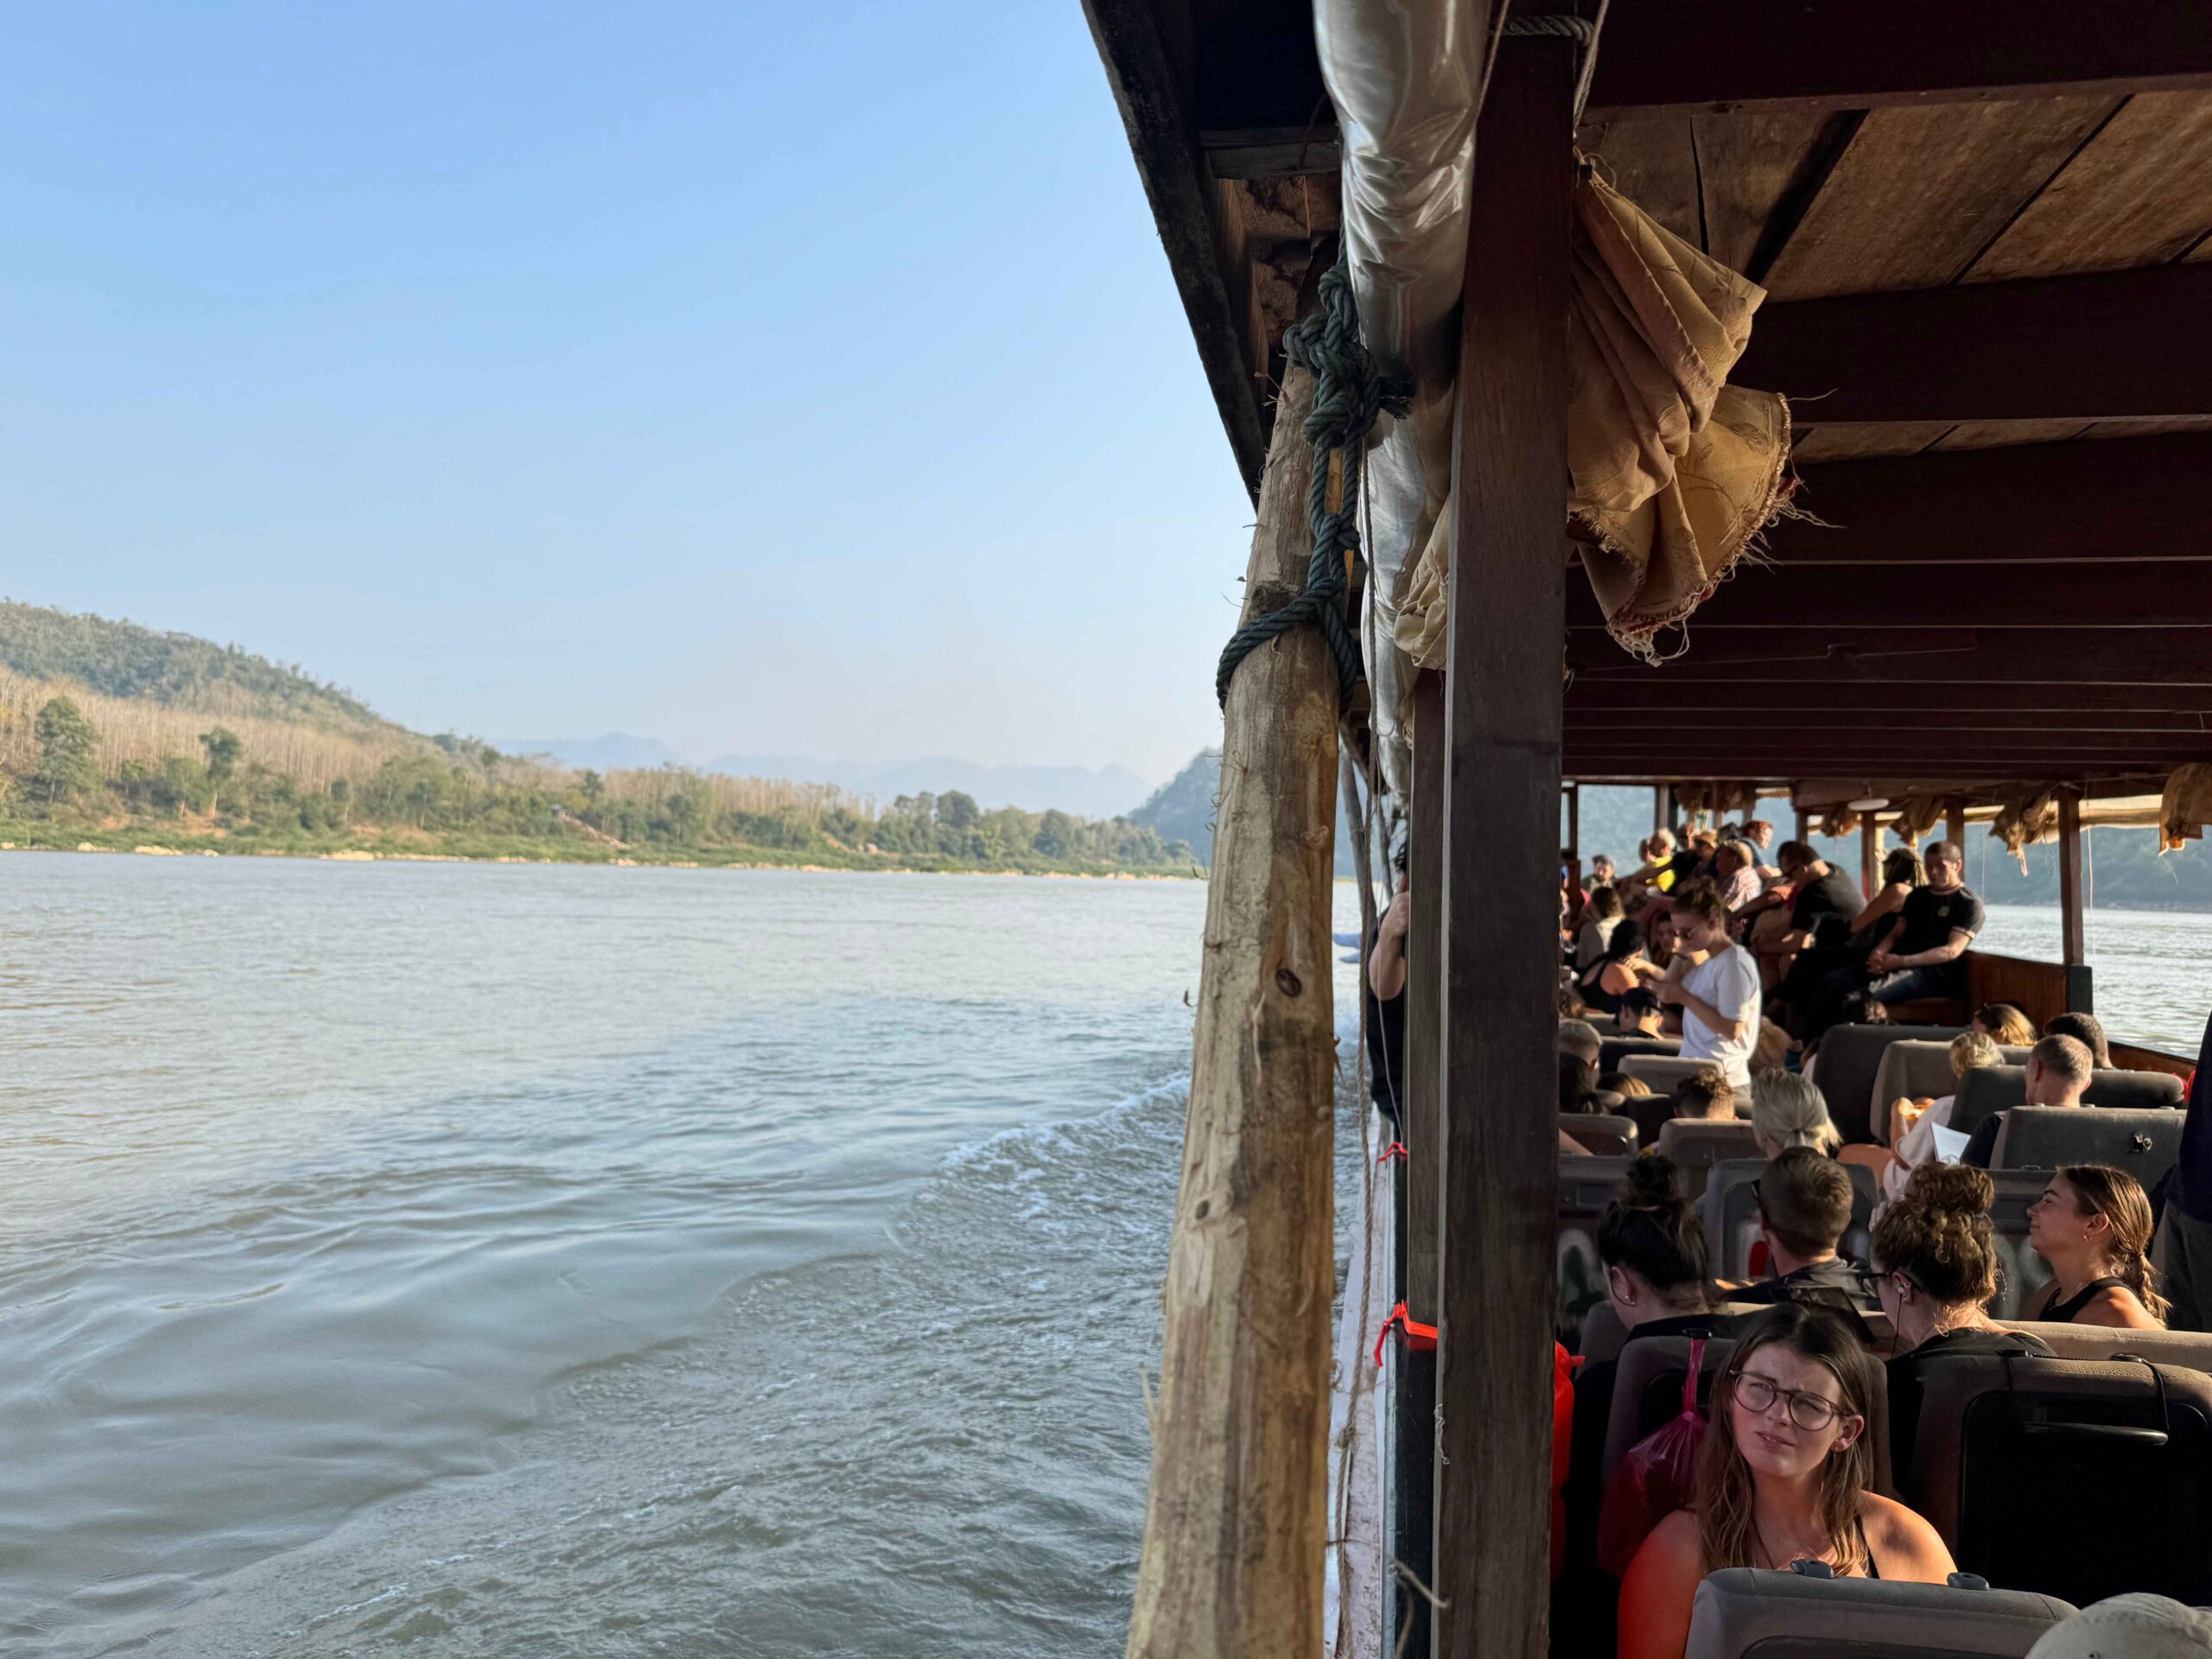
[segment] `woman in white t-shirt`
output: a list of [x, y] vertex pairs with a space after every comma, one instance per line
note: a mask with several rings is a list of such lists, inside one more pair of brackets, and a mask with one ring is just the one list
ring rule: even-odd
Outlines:
[[1704, 1059], [1719, 1066], [1739, 1092], [1750, 1090], [1750, 1058], [1759, 1034], [1762, 1002], [1760, 976], [1751, 956], [1727, 938], [1726, 901], [1710, 884], [1698, 883], [1673, 900], [1672, 908], [1683, 952], [1705, 952], [1705, 960], [1685, 969], [1680, 957], [1656, 989], [1662, 1003], [1681, 1009], [1681, 1059]]

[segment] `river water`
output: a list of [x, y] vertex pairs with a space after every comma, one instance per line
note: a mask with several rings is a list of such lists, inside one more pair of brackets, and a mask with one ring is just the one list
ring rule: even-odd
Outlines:
[[[1205, 890], [1196, 884], [52, 855], [0, 860], [0, 1655], [324, 1656], [1110, 1656], [1121, 1650], [1147, 1469], [1139, 1368], [1151, 1364], [1185, 1096]], [[2207, 984], [2203, 918], [2099, 917], [2102, 1001], [2141, 1006], [2118, 1030], [2194, 1048]], [[1990, 942], [2037, 950], [2044, 912], [1999, 912]], [[1340, 1192], [1363, 1155], [1344, 1112]]]

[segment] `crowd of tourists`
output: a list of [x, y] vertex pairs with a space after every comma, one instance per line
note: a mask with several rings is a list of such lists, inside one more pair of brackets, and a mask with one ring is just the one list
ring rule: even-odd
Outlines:
[[[2018, 1065], [2017, 1102], [2030, 1107], [2080, 1107], [2113, 1056], [2094, 1017], [2063, 1014], [2037, 1029], [2016, 1007], [1976, 1008], [1947, 1045], [1952, 1092], [1887, 1100], [1883, 1132], [1847, 1145], [1821, 1088], [1821, 1045], [1837, 1029], [1919, 1017], [1966, 995], [1965, 956], [1985, 921], [1953, 842], [1891, 852], [1872, 896], [1802, 842], [1776, 842], [1772, 825], [1756, 819], [1722, 830], [1654, 834], [1630, 870], [1593, 859], [1587, 880], [1562, 861], [1558, 1098], [1561, 1165], [1604, 1151], [1636, 1153], [1594, 1231], [1597, 1255], [1611, 1345], [1575, 1363], [1572, 1433], [1554, 1539], [1556, 1652], [1681, 1659], [1700, 1585], [1721, 1568], [1816, 1563], [1833, 1575], [1943, 1584], [1961, 1566], [1929, 1514], [1914, 1454], [1931, 1377], [1950, 1359], [2053, 1357], [2037, 1327], [2212, 1331], [2212, 1086], [2193, 1077], [2179, 1166], [2153, 1189], [2109, 1163], [2070, 1163], [2050, 1171], [2018, 1236], [2050, 1275], [2003, 1323], [1993, 1315], [2007, 1259], [1994, 1223], [1992, 1174], [2009, 1107], [1954, 1127], [1956, 1102], [1976, 1071]], [[1630, 1343], [1662, 1336], [1725, 1344], [1726, 1358], [1703, 1382], [1693, 1457], [1678, 1421], [1641, 1442], [1601, 1480], [1621, 1359]], [[1402, 866], [1371, 950], [1369, 1035], [1378, 1106], [1397, 1116], [1410, 904]], [[1699, 1204], [1711, 1143], [1758, 1160], [1751, 1272], [1723, 1274]]]

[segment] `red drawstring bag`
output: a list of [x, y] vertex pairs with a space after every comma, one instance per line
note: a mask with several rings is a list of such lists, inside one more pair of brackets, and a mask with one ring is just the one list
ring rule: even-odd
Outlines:
[[1708, 1427], [1698, 1407], [1698, 1386], [1706, 1339], [1692, 1338], [1681, 1414], [1630, 1449], [1616, 1469], [1603, 1498], [1598, 1528], [1597, 1554], [1601, 1569], [1616, 1579], [1623, 1577], [1649, 1533], [1674, 1510], [1688, 1507], [1694, 1496], [1698, 1452]]
[[1565, 1554], [1565, 1517], [1564, 1487], [1568, 1478], [1573, 1435], [1574, 1395], [1573, 1372], [1583, 1363], [1555, 1341], [1551, 1510], [1551, 1572], [1555, 1579], [1561, 1571]]

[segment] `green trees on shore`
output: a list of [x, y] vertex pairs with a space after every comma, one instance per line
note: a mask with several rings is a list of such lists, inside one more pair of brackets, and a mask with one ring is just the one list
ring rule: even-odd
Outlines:
[[173, 838], [233, 841], [283, 851], [371, 841], [485, 844], [539, 856], [604, 858], [625, 852], [732, 860], [759, 852], [781, 861], [899, 866], [1189, 873], [1198, 862], [1189, 846], [1122, 818], [1092, 823], [1061, 811], [985, 810], [964, 792], [900, 797], [880, 814], [869, 801], [819, 785], [779, 784], [685, 772], [571, 772], [518, 761], [472, 740], [445, 736], [382, 760], [359, 779], [342, 774], [314, 783], [265, 763], [235, 730], [218, 723], [198, 734], [198, 753], [102, 755], [99, 731], [72, 697], [52, 696], [37, 709], [28, 760], [0, 766], [0, 798], [11, 818], [67, 829], [63, 842], [82, 831], [163, 832]]

